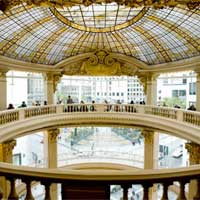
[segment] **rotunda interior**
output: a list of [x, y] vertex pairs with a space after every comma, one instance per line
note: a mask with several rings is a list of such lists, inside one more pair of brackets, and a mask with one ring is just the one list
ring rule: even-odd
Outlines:
[[[0, 188], [0, 199], [80, 199], [124, 199], [153, 199], [200, 199], [200, 113], [200, 0], [37, 0], [0, 0]], [[171, 105], [171, 96], [175, 99]], [[177, 72], [184, 75], [173, 74]]]

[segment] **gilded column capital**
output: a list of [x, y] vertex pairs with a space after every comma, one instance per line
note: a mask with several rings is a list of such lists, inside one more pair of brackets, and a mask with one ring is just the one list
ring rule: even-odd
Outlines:
[[141, 134], [144, 138], [146, 143], [149, 144], [153, 144], [154, 132], [155, 131], [145, 129], [143, 130], [142, 130]]
[[60, 134], [60, 130], [57, 128], [53, 129], [51, 129], [47, 130], [48, 135], [50, 143], [51, 141], [52, 143], [57, 141], [57, 136]]
[[185, 144], [185, 148], [186, 148], [188, 152], [190, 157], [190, 161], [195, 164], [199, 164], [200, 162], [200, 145], [192, 142], [189, 142]]
[[156, 81], [158, 76], [160, 75], [156, 73], [148, 73], [146, 74], [140, 74], [137, 76], [139, 80], [139, 81], [143, 86], [145, 95], [147, 92], [147, 85], [148, 83]]
[[9, 71], [1, 70], [0, 71], [0, 79], [2, 79], [6, 78], [6, 73]]
[[16, 140], [10, 140], [12, 141], [8, 141], [2, 144], [3, 150], [4, 155], [7, 156], [12, 155], [12, 152], [14, 148], [16, 145]]
[[56, 90], [57, 85], [60, 81], [62, 77], [62, 74], [61, 73], [57, 74], [55, 74], [50, 72], [48, 73], [43, 74], [44, 80], [47, 82], [49, 82], [53, 84], [53, 92], [57, 91]]

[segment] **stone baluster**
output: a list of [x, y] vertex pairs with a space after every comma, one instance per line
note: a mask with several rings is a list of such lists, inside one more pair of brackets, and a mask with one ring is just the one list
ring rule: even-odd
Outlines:
[[25, 200], [34, 200], [34, 198], [31, 191], [31, 185], [32, 181], [28, 180], [29, 181], [25, 181], [26, 185], [26, 189], [27, 191]]
[[15, 184], [15, 178], [10, 178], [10, 185], [11, 189], [10, 187], [10, 193], [8, 197], [9, 200], [18, 200], [19, 198], [16, 191]]
[[196, 193], [193, 199], [194, 200], [200, 200], [200, 179], [198, 179], [197, 182], [197, 188]]
[[178, 200], [186, 200], [185, 193], [185, 186], [186, 182], [184, 181], [180, 181], [180, 190], [179, 195], [177, 199]]
[[163, 194], [161, 200], [168, 200], [168, 188], [170, 184], [167, 182], [166, 182], [162, 184], [163, 186]]

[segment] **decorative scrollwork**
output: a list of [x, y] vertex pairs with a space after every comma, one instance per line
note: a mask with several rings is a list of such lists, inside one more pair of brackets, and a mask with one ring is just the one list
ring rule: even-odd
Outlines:
[[105, 57], [105, 63], [106, 65], [111, 66], [116, 62], [114, 58], [111, 56], [109, 55]]
[[98, 61], [98, 57], [96, 55], [92, 55], [88, 60], [88, 63], [91, 65], [97, 65], [99, 60]]

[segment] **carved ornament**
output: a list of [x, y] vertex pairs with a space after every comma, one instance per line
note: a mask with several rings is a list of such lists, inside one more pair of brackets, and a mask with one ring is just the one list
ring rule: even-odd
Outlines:
[[60, 81], [62, 77], [62, 74], [56, 74], [50, 73], [46, 73], [44, 76], [44, 80], [47, 82], [52, 82], [53, 84], [53, 90], [55, 93], [57, 85]]
[[113, 56], [113, 54], [105, 50], [101, 49], [92, 53], [88, 58], [78, 62], [67, 65], [64, 69], [64, 74], [69, 75], [80, 75], [101, 76], [118, 76], [123, 75], [134, 76], [136, 73], [138, 69], [134, 66], [130, 64], [123, 61], [119, 61], [116, 57]]
[[155, 133], [151, 130], [143, 130], [141, 133], [141, 134], [144, 138], [146, 143], [149, 144], [153, 144], [154, 134]]
[[189, 142], [185, 144], [185, 147], [189, 153], [190, 159], [191, 162], [192, 160], [192, 163], [196, 164], [200, 164], [200, 145], [192, 142], [191, 143]]
[[12, 152], [14, 148], [16, 145], [16, 140], [13, 140], [6, 142], [2, 144], [3, 146], [3, 152], [5, 156], [9, 156], [12, 155]]
[[59, 129], [49, 129], [48, 132], [49, 141], [52, 142], [56, 142], [57, 138], [57, 136], [58, 136], [60, 132]]
[[138, 0], [0, 0], [0, 10], [5, 11], [9, 10], [10, 9], [23, 3], [27, 3], [25, 4], [30, 5], [40, 6], [47, 7], [45, 6], [61, 8], [62, 7], [68, 7], [80, 5], [88, 6], [94, 3], [99, 3], [97, 4], [106, 3], [110, 3], [115, 2], [119, 5], [124, 5], [128, 7], [139, 7], [143, 6], [148, 7], [152, 7], [158, 9], [160, 9], [166, 7], [174, 7], [178, 5], [178, 4], [185, 5], [190, 9], [194, 9], [200, 6], [200, 4], [199, 0], [142, 0], [144, 1]]

